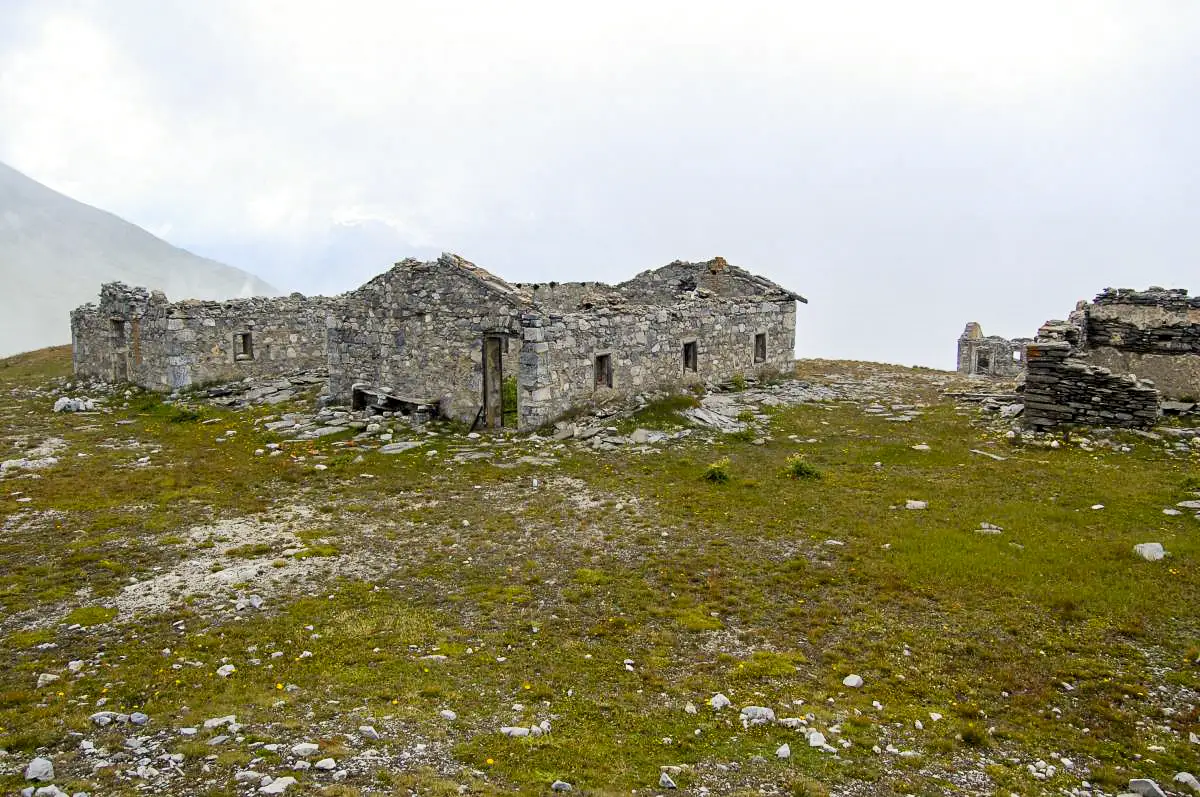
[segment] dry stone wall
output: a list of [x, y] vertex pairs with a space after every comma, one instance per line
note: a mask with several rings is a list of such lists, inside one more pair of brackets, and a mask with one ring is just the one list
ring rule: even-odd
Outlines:
[[1153, 426], [1159, 415], [1159, 394], [1152, 384], [1127, 375], [1116, 375], [1106, 368], [1088, 364], [1072, 356], [1072, 346], [1064, 341], [1046, 341], [1027, 345], [1027, 372], [1024, 397], [1024, 415], [1026, 423], [1038, 427], [1052, 427], [1064, 424], [1140, 427]]

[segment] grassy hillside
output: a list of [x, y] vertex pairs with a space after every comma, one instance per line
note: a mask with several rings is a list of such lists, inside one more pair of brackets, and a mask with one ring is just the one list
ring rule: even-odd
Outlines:
[[[188, 410], [139, 393], [109, 395], [101, 413], [56, 414], [50, 409], [69, 377], [69, 350], [53, 349], [0, 362], [0, 461], [59, 438], [55, 464], [35, 471], [9, 468], [0, 485], [0, 749], [0, 787], [8, 794], [26, 785], [21, 771], [36, 754], [53, 760], [60, 789], [106, 794], [252, 794], [260, 781], [237, 772], [298, 779], [288, 794], [545, 793], [556, 779], [593, 794], [658, 793], [664, 771], [683, 791], [758, 794], [1057, 794], [1088, 781], [1096, 794], [1121, 792], [1131, 777], [1151, 777], [1167, 788], [1175, 771], [1196, 766], [1200, 728], [1200, 522], [1195, 511], [1163, 512], [1200, 496], [1200, 447], [1117, 432], [1109, 446], [1082, 432], [1047, 445], [1005, 438], [1006, 428], [942, 397], [956, 376], [857, 363], [802, 362], [796, 375], [814, 384], [838, 386], [853, 399], [759, 409], [756, 431], [725, 436], [703, 431], [658, 445], [609, 451], [524, 436], [473, 439], [454, 429], [403, 434], [424, 444], [400, 455], [382, 455], [342, 436], [285, 444], [262, 425], [281, 408], [233, 412], [195, 404]], [[294, 769], [296, 742], [315, 742], [333, 770]], [[662, 404], [621, 426], [684, 427]], [[145, 712], [149, 723], [95, 725], [96, 711]], [[777, 721], [747, 726], [738, 713], [743, 706], [770, 707]], [[1141, 542], [1161, 542], [1171, 555], [1151, 563], [1132, 554]], [[914, 407], [910, 422], [889, 421], [874, 404]], [[513, 738], [499, 729], [545, 722], [550, 732]], [[240, 728], [204, 727], [204, 721], [231, 714]], [[719, 461], [726, 480], [704, 478]], [[717, 692], [733, 704], [714, 711]]]

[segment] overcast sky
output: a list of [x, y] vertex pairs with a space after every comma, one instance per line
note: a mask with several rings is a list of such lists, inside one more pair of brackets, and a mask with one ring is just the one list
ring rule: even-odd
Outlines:
[[223, 0], [0, 0], [0, 160], [81, 201], [112, 211], [185, 248], [255, 273], [286, 291], [337, 292], [352, 288], [404, 257], [454, 251], [512, 281], [619, 280], [675, 259], [703, 260], [718, 254], [809, 297], [798, 318], [797, 354], [953, 367], [955, 340], [968, 320], [978, 320], [989, 335], [1022, 336], [1108, 286], [1200, 288], [1200, 3], [1113, 0], [802, 2], [398, 2]]

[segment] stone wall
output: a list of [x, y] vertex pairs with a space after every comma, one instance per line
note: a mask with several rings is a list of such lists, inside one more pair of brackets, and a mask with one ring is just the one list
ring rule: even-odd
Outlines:
[[[551, 421], [576, 406], [587, 406], [621, 395], [660, 389], [678, 389], [693, 383], [727, 380], [737, 374], [749, 376], [766, 371], [789, 371], [794, 361], [796, 303], [793, 299], [775, 296], [746, 299], [695, 299], [666, 306], [632, 305], [597, 308], [591, 311], [561, 315], [527, 314], [522, 318], [524, 343], [521, 354], [520, 407], [522, 427], [536, 427]], [[597, 358], [608, 356], [612, 386], [597, 383]], [[694, 371], [685, 365], [684, 344], [694, 344]], [[756, 362], [756, 338], [765, 335], [761, 361]]]
[[1027, 370], [1024, 399], [1025, 422], [1037, 427], [1053, 427], [1062, 424], [1132, 427], [1148, 427], [1155, 423], [1159, 414], [1159, 393], [1151, 384], [1130, 376], [1113, 374], [1109, 369], [1088, 364], [1072, 356], [1072, 346], [1064, 341], [1045, 341], [1027, 345]]
[[425, 263], [409, 259], [344, 297], [328, 320], [330, 394], [335, 400], [350, 403], [355, 384], [364, 384], [415, 402], [437, 404], [443, 416], [472, 423], [483, 404], [483, 338], [493, 336], [504, 338], [504, 377], [517, 377], [521, 334], [520, 314], [531, 303], [528, 294], [498, 279], [453, 254]]
[[228, 381], [326, 367], [326, 315], [337, 300], [322, 297], [308, 298], [299, 294], [278, 298], [254, 298], [223, 301], [184, 301], [170, 304], [164, 294], [117, 283], [102, 285], [99, 305], [85, 305], [72, 313], [75, 373], [111, 381], [130, 382], [155, 390], [170, 390], [217, 381]]

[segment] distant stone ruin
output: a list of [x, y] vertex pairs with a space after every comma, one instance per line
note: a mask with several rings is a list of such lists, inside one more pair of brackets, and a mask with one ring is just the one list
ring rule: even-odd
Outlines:
[[[1051, 320], [1042, 325], [1034, 342], [984, 338], [978, 324], [971, 323], [960, 338], [958, 370], [966, 374], [1010, 377], [1025, 375], [1026, 422], [1048, 428], [1065, 422], [1137, 427], [1152, 426], [1158, 418], [1162, 398], [1172, 399], [1174, 405], [1193, 405], [1200, 396], [1200, 297], [1189, 297], [1187, 290], [1152, 287], [1146, 291], [1107, 288], [1091, 302], [1080, 302], [1066, 320]], [[1023, 359], [1014, 354], [1019, 341], [1025, 352]], [[1005, 367], [997, 370], [994, 363], [1004, 359]], [[1009, 362], [1017, 364], [1015, 371], [1008, 369]]]
[[996, 336], [984, 336], [980, 324], [976, 322], [969, 322], [958, 342], [958, 372], [962, 374], [1001, 377], [1015, 377], [1023, 370], [1025, 363], [1025, 346], [1031, 339], [1017, 339], [1011, 340]]
[[114, 283], [103, 285], [99, 303], [77, 308], [71, 315], [75, 374], [116, 382], [129, 382], [164, 392], [209, 383], [319, 369], [328, 375], [327, 400], [342, 404], [424, 412], [432, 406], [439, 415], [484, 427], [539, 428], [574, 408], [625, 395], [788, 370], [794, 361], [796, 303], [804, 297], [718, 258], [702, 263], [675, 262], [612, 286], [597, 282], [513, 285], [456, 255], [446, 254], [431, 262], [404, 260], [355, 291], [336, 297], [257, 298], [220, 302], [170, 301], [161, 293]]

